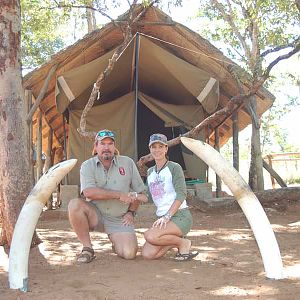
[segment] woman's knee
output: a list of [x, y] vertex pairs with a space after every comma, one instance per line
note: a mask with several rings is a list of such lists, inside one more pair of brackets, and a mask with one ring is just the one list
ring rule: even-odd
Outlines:
[[144, 233], [144, 237], [147, 242], [151, 244], [155, 244], [156, 240], [157, 242], [158, 236], [158, 235], [150, 229], [151, 230], [149, 230]]
[[142, 250], [142, 254], [141, 252], [143, 258], [146, 259], [151, 260], [155, 259], [157, 252], [158, 251], [149, 251], [149, 249], [147, 249], [143, 248]]

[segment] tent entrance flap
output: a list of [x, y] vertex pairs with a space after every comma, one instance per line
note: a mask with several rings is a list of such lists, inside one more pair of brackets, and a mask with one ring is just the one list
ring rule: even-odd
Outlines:
[[[149, 154], [149, 149], [148, 144], [150, 135], [154, 133], [161, 133], [167, 136], [168, 140], [169, 140], [179, 135], [179, 131], [177, 127], [165, 127], [164, 121], [160, 118], [141, 102], [139, 100], [138, 105], [138, 128], [139, 158], [145, 155]], [[168, 152], [168, 156], [170, 160], [175, 161], [181, 165], [185, 170], [185, 165], [181, 150], [180, 145], [176, 145], [178, 146], [171, 147]], [[153, 161], [148, 165], [150, 166], [155, 165]]]
[[[146, 100], [151, 98], [149, 96], [139, 93], [139, 99], [143, 101], [138, 101], [138, 137], [139, 151], [138, 156], [139, 158], [149, 153], [148, 144], [149, 136], [154, 133], [162, 133], [166, 135], [169, 140], [178, 136], [189, 129], [182, 125], [187, 124], [190, 128], [195, 121], [191, 122], [189, 119], [191, 112], [198, 111], [198, 123], [203, 117], [201, 113], [203, 113], [201, 105], [193, 105], [186, 107], [183, 105], [179, 107], [175, 105], [169, 105], [152, 98], [152, 101], [156, 101], [154, 106]], [[189, 178], [198, 178], [204, 180], [206, 179], [206, 175], [207, 165], [192, 153], [185, 153], [180, 145], [175, 146], [170, 148], [168, 153], [169, 159], [179, 163], [185, 171], [185, 176]], [[180, 119], [180, 115], [185, 115], [186, 116]], [[167, 115], [163, 113], [167, 111]], [[172, 124], [175, 126], [168, 126]], [[204, 135], [200, 138], [203, 139]]]

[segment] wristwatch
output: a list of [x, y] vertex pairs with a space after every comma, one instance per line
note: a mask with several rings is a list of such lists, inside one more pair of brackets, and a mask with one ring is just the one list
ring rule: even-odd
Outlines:
[[134, 218], [136, 215], [136, 211], [135, 211], [128, 209], [127, 212], [130, 212]]
[[170, 212], [167, 212], [163, 217], [169, 221], [170, 219], [171, 221], [172, 216]]

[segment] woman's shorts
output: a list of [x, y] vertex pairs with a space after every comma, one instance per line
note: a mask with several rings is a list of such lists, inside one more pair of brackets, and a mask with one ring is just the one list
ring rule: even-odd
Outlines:
[[189, 209], [187, 208], [183, 208], [185, 209], [178, 210], [175, 215], [172, 216], [171, 221], [177, 225], [181, 231], [183, 236], [185, 236], [190, 230], [192, 226], [193, 220], [192, 221], [192, 216]]
[[123, 217], [116, 217], [102, 214], [98, 207], [97, 208], [96, 204], [91, 201], [89, 202], [96, 211], [98, 216], [98, 225], [92, 230], [97, 231], [104, 232], [108, 234], [126, 232], [131, 233], [135, 233], [135, 230], [133, 225], [125, 225], [122, 223], [123, 219]]

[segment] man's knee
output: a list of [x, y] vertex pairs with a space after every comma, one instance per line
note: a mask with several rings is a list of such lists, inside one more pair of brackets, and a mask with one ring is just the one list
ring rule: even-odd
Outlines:
[[114, 245], [115, 253], [119, 256], [125, 259], [133, 259], [137, 256], [136, 255], [138, 248], [137, 239], [136, 241], [136, 236], [131, 234], [125, 233], [127, 234], [121, 233], [116, 233], [109, 236], [111, 240]]
[[123, 256], [121, 256], [125, 259], [132, 260], [130, 259], [135, 259], [137, 251], [137, 249], [123, 249]]
[[68, 208], [69, 213], [75, 212], [76, 211], [80, 209], [81, 209], [82, 205], [82, 202], [83, 200], [79, 198], [74, 198], [69, 201]]

